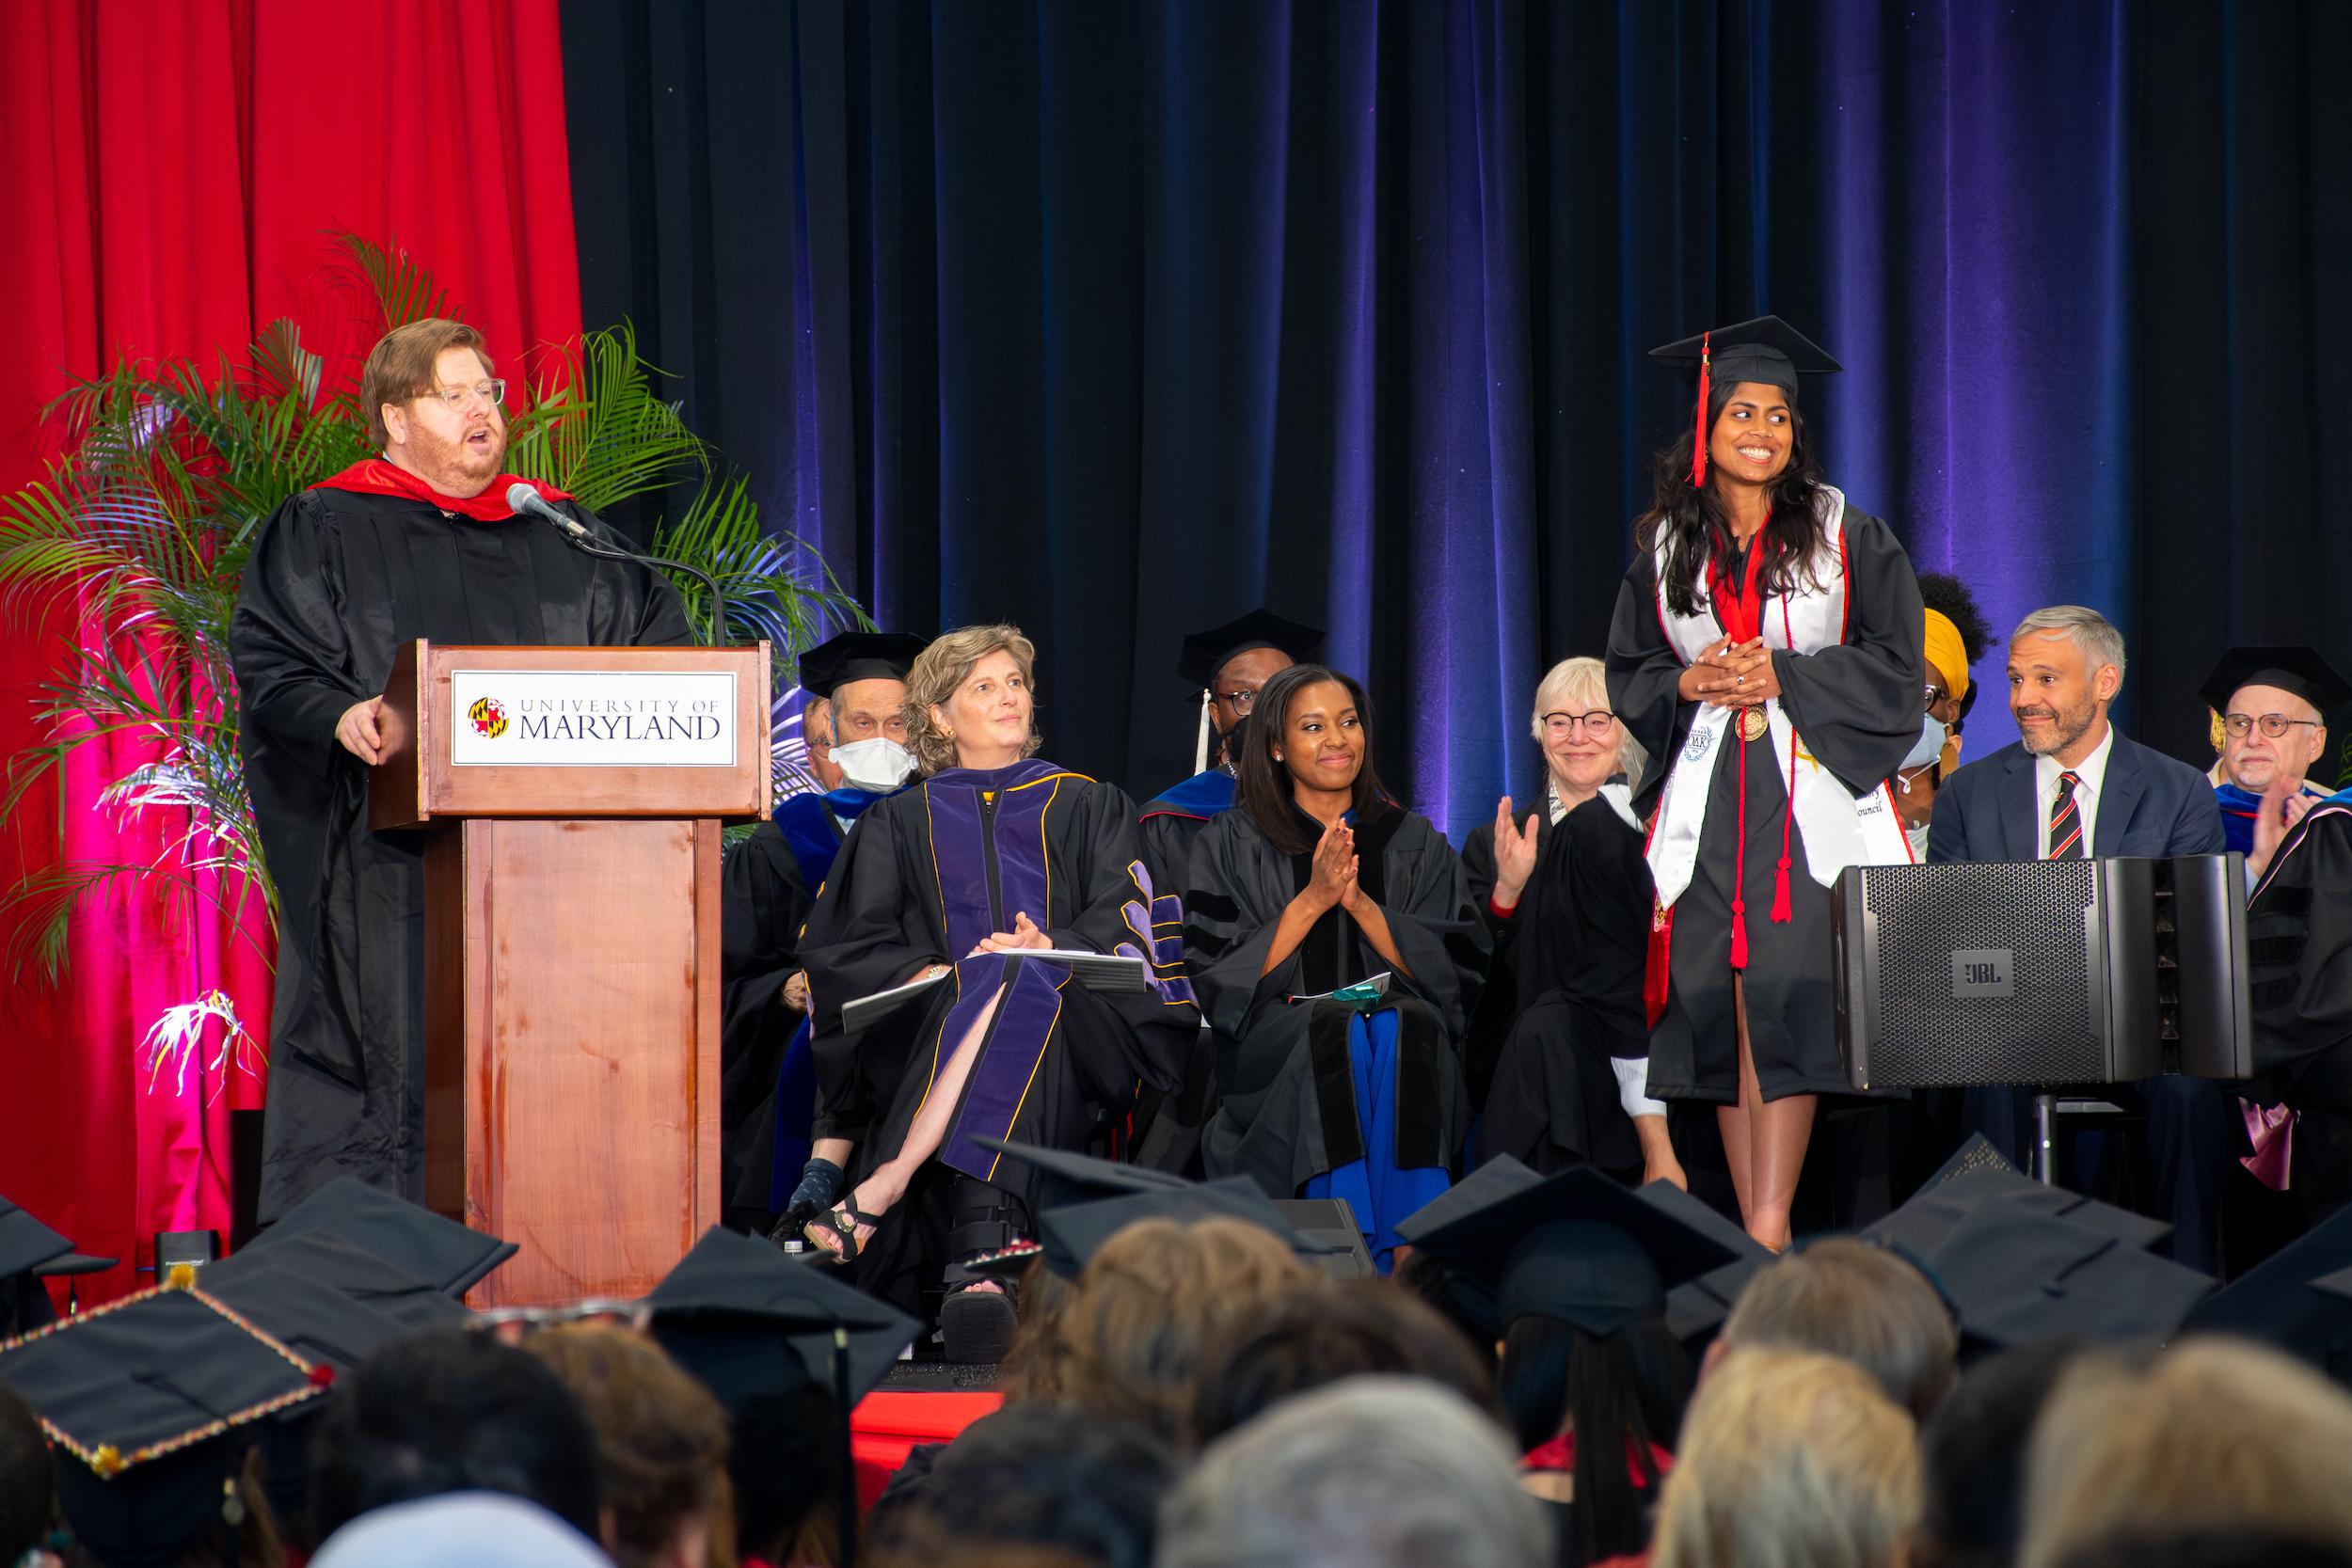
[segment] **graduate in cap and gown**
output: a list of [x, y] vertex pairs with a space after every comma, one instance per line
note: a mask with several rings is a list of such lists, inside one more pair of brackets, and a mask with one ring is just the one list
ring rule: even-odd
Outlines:
[[[811, 983], [818, 1086], [815, 1136], [860, 1139], [847, 1193], [805, 1227], [809, 1243], [854, 1265], [859, 1287], [911, 1307], [944, 1284], [944, 1266], [999, 1246], [1028, 1229], [1025, 1172], [977, 1140], [1010, 1137], [1053, 1148], [1083, 1148], [1101, 1121], [1126, 1114], [1140, 1085], [1172, 1087], [1199, 1019], [1173, 929], [1161, 937], [1132, 803], [1120, 790], [1035, 757], [1034, 646], [1009, 626], [950, 632], [930, 645], [909, 673], [910, 742], [924, 768], [918, 783], [867, 809], [843, 847], [802, 939], [800, 958]], [[939, 1310], [949, 1357], [994, 1359], [1011, 1335], [1011, 1304], [990, 1285], [958, 1281]], [[1053, 949], [1139, 958], [1147, 978], [1142, 990], [1089, 990]], [[844, 1006], [896, 990], [904, 1005], [851, 1030]]]
[[1185, 955], [1216, 1036], [1221, 1102], [1205, 1132], [1202, 1160], [1211, 1177], [1251, 1176], [1271, 1197], [1343, 1196], [1384, 1272], [1398, 1220], [1446, 1189], [1467, 1129], [1469, 1106], [1462, 1053], [1469, 1015], [1488, 961], [1488, 937], [1471, 903], [1460, 859], [1434, 826], [1384, 794], [1371, 763], [1371, 705], [1356, 681], [1317, 664], [1280, 672], [1262, 689], [1238, 766], [1240, 807], [1218, 817], [1195, 843], [1184, 890]]
[[[906, 745], [905, 676], [925, 641], [910, 634], [850, 630], [807, 651], [799, 660], [799, 683], [807, 696], [802, 724], [810, 762], [824, 788], [792, 795], [727, 856], [722, 872], [722, 1141], [725, 1210], [750, 1228], [764, 1229], [806, 1177], [839, 1179], [839, 1153], [813, 1172], [810, 1126], [815, 1103], [815, 1068], [808, 1047], [808, 990], [796, 958], [800, 934], [847, 832], [866, 808], [901, 785], [915, 768]], [[811, 1204], [831, 1200], [829, 1187], [811, 1194]]]
[[1482, 1107], [1472, 1164], [1503, 1152], [1545, 1173], [1582, 1160], [1622, 1175], [1685, 1182], [1666, 1131], [1666, 1106], [1645, 1094], [1649, 1033], [1642, 996], [1652, 893], [1640, 826], [1630, 808], [1630, 784], [1645, 766], [1641, 748], [1608, 708], [1603, 664], [1588, 657], [1564, 660], [1548, 673], [1535, 692], [1531, 728], [1545, 762], [1544, 784], [1524, 809], [1503, 797], [1493, 820], [1473, 830], [1461, 849], [1470, 893], [1494, 937], [1494, 962], [1471, 1021], [1468, 1050], [1473, 1095]]
[[[395, 329], [373, 349], [362, 371], [359, 401], [381, 453], [290, 498], [261, 526], [242, 578], [229, 640], [241, 709], [240, 745], [261, 838], [281, 903], [259, 1215], [264, 1224], [334, 1176], [348, 1174], [415, 1198], [422, 1196], [423, 838], [369, 829], [366, 778], [390, 740], [380, 722], [380, 695], [399, 652], [418, 638], [444, 644], [685, 644], [692, 636], [678, 593], [651, 565], [589, 555], [553, 526], [509, 509], [503, 380], [496, 379], [478, 333], [462, 324], [430, 319]], [[532, 482], [539, 494], [610, 547], [624, 541], [563, 494]]]
[[1612, 709], [1660, 764], [1645, 781], [1635, 811], [1655, 817], [1646, 852], [1655, 883], [1649, 1093], [1713, 1102], [1745, 1227], [1769, 1246], [1788, 1244], [1790, 1211], [1820, 1095], [1848, 1089], [1836, 1041], [1829, 886], [1847, 864], [1912, 861], [1887, 781], [1921, 736], [1923, 607], [1909, 562], [1890, 530], [1820, 479], [1797, 406], [1799, 374], [1836, 372], [1836, 361], [1776, 317], [1765, 317], [1654, 351], [1653, 356], [1697, 372], [1696, 428], [1658, 456], [1655, 504], [1636, 524], [1635, 551], [1614, 610], [1607, 661]]
[[1182, 880], [1192, 840], [1207, 824], [1237, 803], [1237, 785], [1231, 738], [1251, 711], [1258, 692], [1279, 670], [1323, 658], [1324, 632], [1258, 608], [1230, 623], [1184, 637], [1178, 669], [1180, 677], [1199, 690], [1200, 709], [1194, 775], [1158, 795], [1140, 812], [1148, 863], [1158, 886], [1172, 888]]
[[1492, 1198], [1471, 1207], [1445, 1198], [1442, 1209], [1409, 1218], [1406, 1227], [1416, 1251], [1449, 1269], [1453, 1289], [1469, 1319], [1500, 1340], [1499, 1393], [1523, 1458], [1523, 1485], [1548, 1504], [1556, 1529], [1557, 1561], [1567, 1568], [1641, 1550], [1649, 1538], [1649, 1517], [1692, 1388], [1692, 1369], [1666, 1323], [1666, 1291], [1737, 1261], [1739, 1249], [1715, 1232], [1729, 1224], [1665, 1182], [1631, 1191], [1589, 1166], [1571, 1166], [1539, 1181], [1509, 1165]]
[[2212, 713], [2212, 742], [2218, 755], [2211, 772], [2228, 848], [2249, 857], [2249, 870], [2258, 877], [2265, 860], [2256, 860], [2255, 827], [2266, 795], [2273, 798], [2280, 834], [2303, 811], [2330, 792], [2306, 776], [2328, 759], [2328, 715], [2352, 698], [2352, 689], [2316, 651], [2307, 646], [2234, 647], [2224, 654], [2199, 690]]

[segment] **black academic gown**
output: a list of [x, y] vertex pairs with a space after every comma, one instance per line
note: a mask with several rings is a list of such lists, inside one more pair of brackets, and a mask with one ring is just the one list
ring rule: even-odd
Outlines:
[[2291, 1105], [2300, 1114], [2291, 1137], [2292, 1190], [2314, 1222], [2352, 1204], [2352, 791], [2313, 806], [2282, 842], [2248, 904], [2248, 939], [2255, 1070], [2247, 1094], [2260, 1103]]
[[[316, 487], [293, 497], [262, 524], [243, 577], [230, 638], [242, 713], [241, 747], [260, 833], [281, 903], [259, 1215], [266, 1222], [340, 1174], [421, 1200], [422, 837], [414, 833], [373, 833], [366, 824], [366, 768], [335, 740], [337, 720], [354, 703], [381, 694], [397, 652], [416, 638], [454, 644], [677, 644], [691, 639], [678, 594], [651, 567], [585, 556], [548, 526], [520, 519], [481, 523], [409, 499]], [[622, 542], [592, 515], [565, 507], [614, 545]]]
[[[1770, 731], [1747, 747], [1746, 843], [1738, 843], [1740, 758], [1724, 754], [1713, 770], [1695, 870], [1672, 912], [1670, 980], [1665, 1009], [1652, 1032], [1648, 1089], [1658, 1098], [1736, 1101], [1739, 1090], [1729, 942], [1735, 878], [1744, 886], [1750, 955], [1744, 984], [1755, 1063], [1765, 1100], [1804, 1093], [1851, 1093], [1836, 1039], [1829, 891], [1809, 874], [1802, 827], [1788, 821], [1791, 920], [1771, 920], [1787, 796]], [[1908, 557], [1883, 522], [1850, 508], [1843, 514], [1849, 582], [1845, 641], [1812, 654], [1773, 654], [1784, 705], [1806, 750], [1852, 792], [1859, 794], [1884, 783], [1918, 738], [1925, 673], [1922, 605]], [[1682, 702], [1676, 688], [1685, 665], [1666, 640], [1657, 612], [1654, 556], [1638, 550], [1620, 589], [1606, 657], [1611, 707], [1655, 761], [1635, 799], [1636, 815], [1649, 819], [1670, 760], [1680, 753], [1700, 704]], [[1724, 730], [1726, 749], [1740, 744], [1736, 725]]]
[[803, 1015], [781, 1005], [784, 985], [798, 969], [799, 934], [814, 906], [815, 888], [808, 886], [802, 866], [775, 821], [764, 822], [727, 854], [722, 872], [722, 1135], [723, 1205], [746, 1219], [769, 1212], [773, 1174], [773, 1101], [779, 1070]]
[[1538, 805], [1517, 813], [1518, 828], [1541, 811], [1535, 869], [1509, 918], [1497, 918], [1490, 904], [1496, 882], [1495, 829], [1491, 820], [1473, 830], [1461, 850], [1470, 894], [1494, 941], [1493, 965], [1470, 1027], [1470, 1058], [1484, 1111], [1472, 1165], [1503, 1152], [1547, 1173], [1583, 1161], [1613, 1171], [1639, 1170], [1643, 1163], [1639, 1143], [1620, 1100], [1612, 1059], [1645, 1057], [1650, 1046], [1642, 993], [1652, 893], [1642, 836], [1606, 799], [1593, 798], [1552, 823], [1548, 794], [1538, 793]]
[[[1325, 992], [1392, 969], [1342, 910], [1328, 911], [1289, 959], [1260, 974], [1283, 910], [1311, 876], [1311, 855], [1289, 856], [1273, 846], [1246, 809], [1217, 817], [1197, 839], [1184, 887], [1185, 951], [1200, 1003], [1216, 1031], [1221, 1103], [1206, 1128], [1201, 1154], [1210, 1176], [1250, 1175], [1272, 1197], [1294, 1197], [1307, 1181], [1364, 1156], [1346, 1029], [1355, 1010], [1342, 1003], [1293, 1004], [1289, 997]], [[1380, 907], [1409, 974], [1392, 974], [1387, 999], [1400, 1013], [1396, 1166], [1415, 1168], [1455, 1164], [1467, 1128], [1469, 1105], [1462, 1053], [1469, 1014], [1486, 973], [1488, 939], [1471, 902], [1460, 858], [1425, 817], [1389, 806], [1356, 827], [1360, 889]]]
[[[998, 1183], [1025, 1197], [1028, 1174], [999, 1173], [969, 1139], [978, 1133], [1061, 1148], [1084, 1148], [1101, 1116], [1124, 1114], [1141, 1085], [1172, 1090], [1200, 1014], [1183, 977], [1177, 930], [1153, 935], [1133, 803], [1116, 787], [1034, 760], [991, 772], [951, 768], [870, 807], [842, 847], [801, 939], [800, 957], [814, 992], [818, 1101], [813, 1136], [860, 1139], [851, 1182], [898, 1152], [932, 1081], [969, 1027], [961, 1022], [991, 993], [1005, 989], [945, 1146], [911, 1192], [898, 1224], [885, 1219], [856, 1268], [860, 1287], [899, 1301], [944, 1259], [944, 1171]], [[1144, 991], [1090, 990], [1053, 962], [998, 955], [966, 956], [983, 936], [1010, 928], [1024, 911], [1057, 948], [1134, 953], [1152, 960], [1154, 984]], [[853, 1036], [843, 1029], [843, 1005], [898, 986], [925, 965], [953, 961], [957, 971], [918, 1001]]]

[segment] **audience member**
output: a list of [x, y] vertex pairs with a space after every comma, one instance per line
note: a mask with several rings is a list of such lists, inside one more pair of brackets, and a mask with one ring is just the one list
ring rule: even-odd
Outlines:
[[580, 1406], [554, 1372], [528, 1353], [474, 1331], [451, 1328], [423, 1331], [388, 1346], [337, 1386], [337, 1396], [321, 1423], [313, 1452], [311, 1539], [324, 1542], [351, 1520], [379, 1509], [450, 1493], [500, 1492], [535, 1503], [588, 1537], [599, 1531], [596, 1436]]
[[1148, 1568], [1152, 1560], [1158, 1507], [1176, 1468], [1169, 1449], [1134, 1423], [1085, 1408], [1027, 1404], [1009, 1406], [972, 1424], [933, 1458], [927, 1470], [890, 1489], [869, 1521], [867, 1541], [877, 1554], [908, 1556], [927, 1535], [951, 1543], [958, 1561], [968, 1548], [1030, 1546], [1066, 1552], [1090, 1568]]
[[2241, 1526], [2226, 1529], [2210, 1529], [2154, 1536], [2135, 1532], [2114, 1535], [2069, 1553], [2058, 1568], [2352, 1568], [2352, 1552], [2342, 1546], [2265, 1528]]
[[2158, 1539], [2200, 1530], [2270, 1529], [2352, 1550], [2352, 1396], [2270, 1349], [2221, 1338], [2191, 1338], [2141, 1368], [2107, 1357], [2085, 1358], [2065, 1376], [2036, 1429], [2030, 1450], [2021, 1563], [2026, 1568], [2054, 1568], [2074, 1552], [2121, 1533]]
[[31, 1411], [16, 1394], [0, 1386], [0, 1564], [14, 1564], [21, 1568], [56, 1568], [51, 1539], [56, 1526], [54, 1471], [44, 1433]]
[[1518, 1486], [1514, 1450], [1494, 1424], [1457, 1394], [1415, 1379], [1368, 1375], [1290, 1400], [1210, 1446], [1161, 1511], [1157, 1568], [1544, 1568], [1553, 1544], [1539, 1504]]
[[1651, 1559], [1654, 1568], [1883, 1568], [1895, 1562], [1919, 1514], [1921, 1478], [1913, 1423], [1859, 1367], [1818, 1354], [1752, 1349], [1725, 1356], [1704, 1381], [1685, 1422], [1676, 1465], [1664, 1484]]
[[836, 1561], [841, 1538], [838, 1419], [833, 1399], [820, 1388], [807, 1385], [748, 1401], [733, 1413], [727, 1468], [735, 1501], [735, 1543], [743, 1568], [788, 1568], [794, 1564], [822, 1564]]
[[559, 1326], [530, 1337], [523, 1347], [558, 1375], [578, 1401], [596, 1436], [598, 1486], [604, 1504], [600, 1538], [619, 1568], [706, 1568], [714, 1537], [723, 1544], [731, 1538], [733, 1508], [727, 1483], [728, 1416], [715, 1398], [647, 1338], [616, 1325], [583, 1323]]
[[1907, 1554], [1907, 1568], [2007, 1568], [2014, 1561], [2020, 1538], [2026, 1479], [2026, 1457], [2037, 1420], [2069, 1361], [2081, 1352], [2071, 1341], [2047, 1340], [2007, 1351], [1976, 1364], [1961, 1377], [1920, 1431], [1920, 1451], [1924, 1496], [1921, 1519]]
[[311, 1568], [611, 1568], [607, 1559], [576, 1528], [529, 1501], [493, 1493], [461, 1492], [384, 1507], [341, 1529], [311, 1560]]
[[1191, 1222], [1148, 1219], [1119, 1231], [1095, 1253], [1049, 1315], [1032, 1323], [1004, 1366], [1007, 1402], [1047, 1402], [1130, 1421], [1169, 1444], [1181, 1436], [1206, 1345], [1264, 1302], [1316, 1277], [1280, 1239], [1242, 1220], [1214, 1217]]
[[1951, 1310], [1918, 1269], [1890, 1249], [1841, 1236], [1817, 1242], [1765, 1265], [1742, 1290], [1707, 1359], [1709, 1366], [1733, 1351], [1751, 1347], [1818, 1352], [1848, 1361], [1873, 1376], [1885, 1395], [1924, 1423], [1952, 1386], [1960, 1335]]
[[1485, 1411], [1495, 1405], [1492, 1372], [1454, 1324], [1415, 1295], [1382, 1282], [1363, 1280], [1336, 1284], [1317, 1277], [1286, 1291], [1238, 1320], [1203, 1353], [1186, 1425], [1187, 1441], [1197, 1449], [1288, 1399], [1359, 1374], [1383, 1373], [1418, 1377], [1451, 1388]]

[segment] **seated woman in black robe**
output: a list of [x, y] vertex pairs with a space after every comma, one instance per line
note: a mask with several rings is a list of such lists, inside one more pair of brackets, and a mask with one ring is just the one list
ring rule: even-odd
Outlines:
[[1460, 1052], [1470, 1009], [1486, 966], [1486, 936], [1471, 905], [1459, 859], [1437, 829], [1383, 794], [1369, 759], [1370, 705], [1356, 681], [1320, 665], [1283, 670], [1262, 689], [1238, 763], [1240, 804], [1198, 835], [1185, 884], [1185, 953], [1217, 1039], [1217, 1075], [1224, 1100], [1203, 1136], [1203, 1160], [1210, 1176], [1250, 1175], [1271, 1196], [1344, 1196], [1382, 1265], [1394, 1245], [1393, 1224], [1445, 1189], [1466, 1130], [1469, 1110]]
[[1483, 1107], [1472, 1164], [1505, 1152], [1541, 1172], [1585, 1161], [1622, 1176], [1685, 1183], [1667, 1134], [1666, 1106], [1644, 1093], [1649, 1037], [1642, 995], [1653, 891], [1627, 781], [1640, 778], [1645, 754], [1608, 707], [1605, 666], [1586, 657], [1556, 664], [1536, 689], [1532, 732], [1546, 762], [1544, 788], [1524, 810], [1504, 797], [1492, 822], [1474, 829], [1461, 850], [1470, 893], [1494, 938], [1494, 964], [1470, 1025], [1469, 1056], [1472, 1081]]
[[[1154, 892], [1143, 865], [1133, 804], [1120, 790], [1034, 757], [1033, 645], [1010, 626], [953, 631], [931, 643], [908, 673], [908, 738], [925, 775], [920, 783], [868, 808], [843, 843], [803, 936], [799, 954], [811, 986], [818, 1086], [814, 1136], [858, 1140], [850, 1196], [806, 1228], [811, 1243], [857, 1267], [860, 1287], [917, 1309], [944, 1264], [1000, 1246], [1027, 1229], [1025, 1182], [978, 1139], [1014, 1139], [1062, 1149], [1083, 1147], [1101, 1117], [1125, 1112], [1140, 1084], [1173, 1089], [1184, 1047], [1200, 1020], [1183, 973], [1173, 901], [1156, 913], [1168, 929], [1155, 941]], [[996, 1360], [1011, 1333], [1011, 1303], [986, 1283], [951, 1291], [940, 1314], [951, 1358]], [[1027, 955], [1047, 950], [1127, 954], [1146, 960], [1151, 983], [1140, 990], [1093, 990], [1074, 982], [1067, 963]], [[933, 982], [898, 1010], [852, 1034], [844, 1029], [844, 1005], [926, 978]]]

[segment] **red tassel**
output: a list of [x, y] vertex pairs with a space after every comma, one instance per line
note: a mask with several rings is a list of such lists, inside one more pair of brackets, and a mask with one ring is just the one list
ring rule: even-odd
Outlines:
[[1790, 860], [1785, 853], [1777, 864], [1774, 897], [1771, 917], [1774, 923], [1788, 924], [1792, 918], [1790, 899]]
[[1707, 474], [1707, 453], [1710, 435], [1708, 420], [1710, 387], [1708, 344], [1712, 331], [1703, 334], [1694, 425], [1694, 437], [1691, 482], [1693, 489], [1705, 487]]
[[1744, 902], [1736, 900], [1733, 905], [1729, 957], [1730, 966], [1736, 971], [1744, 971], [1748, 963], [1748, 939], [1744, 912]]
[[1644, 987], [1644, 1001], [1647, 1025], [1654, 1027], [1664, 1011], [1670, 990], [1670, 977], [1673, 910], [1658, 908], [1655, 902], [1645, 958]]
[[1790, 904], [1791, 825], [1797, 762], [1797, 738], [1792, 725], [1791, 733], [1789, 771], [1784, 803], [1783, 842], [1776, 870], [1775, 894], [1771, 918], [1775, 923], [1788, 923], [1793, 917]]

